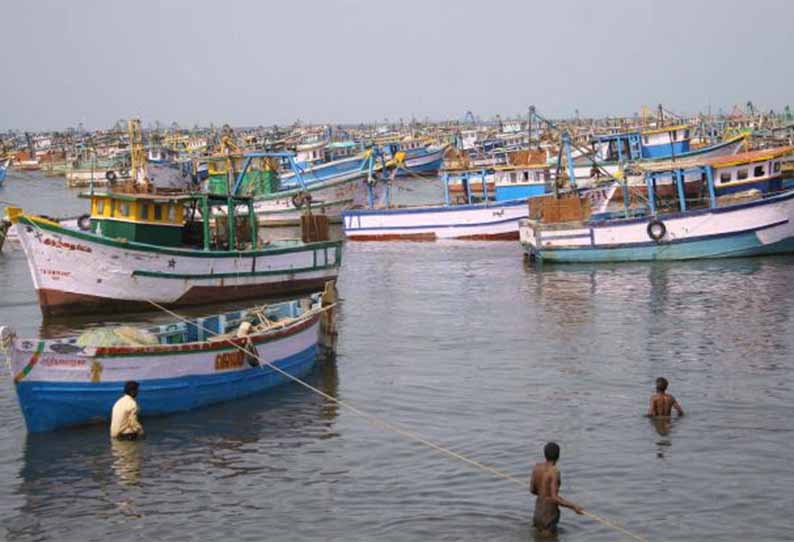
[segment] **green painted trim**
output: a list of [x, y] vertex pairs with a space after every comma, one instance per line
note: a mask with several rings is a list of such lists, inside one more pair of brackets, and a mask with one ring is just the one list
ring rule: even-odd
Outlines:
[[196, 274], [182, 274], [151, 271], [133, 271], [132, 276], [138, 276], [173, 279], [186, 280], [223, 279], [228, 278], [266, 276], [301, 273], [315, 271], [339, 268], [335, 263], [326, 265], [298, 268], [290, 268], [279, 270], [258, 271], [254, 272], [224, 273]]
[[19, 223], [71, 237], [108, 246], [130, 250], [135, 250], [145, 252], [154, 252], [169, 255], [204, 258], [249, 257], [254, 257], [301, 252], [329, 247], [341, 248], [343, 241], [330, 241], [311, 243], [300, 243], [293, 247], [274, 248], [243, 251], [218, 251], [169, 248], [143, 243], [112, 239], [81, 231], [73, 230], [46, 222], [34, 222], [30, 217], [23, 215], [18, 218]]

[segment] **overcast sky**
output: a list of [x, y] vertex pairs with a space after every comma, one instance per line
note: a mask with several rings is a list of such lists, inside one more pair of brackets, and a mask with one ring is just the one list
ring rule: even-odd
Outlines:
[[531, 103], [548, 116], [623, 114], [660, 103], [680, 113], [732, 108], [749, 100], [763, 108], [780, 110], [791, 101], [794, 84], [794, 2], [782, 0], [616, 0], [604, 1], [412, 0], [162, 1], [3, 1], [3, 30], [0, 129], [60, 129], [82, 123], [88, 128], [107, 128], [120, 118], [139, 116], [148, 123], [266, 125], [295, 122], [359, 122], [406, 119], [460, 119], [468, 109], [482, 118], [523, 114]]

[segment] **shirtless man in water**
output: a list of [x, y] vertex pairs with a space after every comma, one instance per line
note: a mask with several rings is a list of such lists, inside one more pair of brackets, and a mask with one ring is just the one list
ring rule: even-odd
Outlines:
[[684, 412], [681, 406], [672, 395], [666, 393], [668, 382], [664, 377], [656, 378], [656, 392], [651, 396], [649, 408], [646, 415], [649, 417], [670, 417], [674, 408], [679, 416], [683, 416]]
[[558, 492], [561, 481], [560, 473], [556, 465], [560, 452], [559, 446], [553, 442], [548, 442], [544, 448], [545, 463], [537, 463], [533, 469], [530, 484], [530, 492], [537, 496], [533, 518], [533, 525], [542, 533], [555, 533], [560, 516], [559, 506], [570, 508], [578, 514], [582, 514], [583, 510], [577, 505], [560, 496]]

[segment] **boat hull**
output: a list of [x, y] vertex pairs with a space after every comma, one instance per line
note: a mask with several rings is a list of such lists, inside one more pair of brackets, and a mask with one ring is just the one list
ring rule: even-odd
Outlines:
[[346, 211], [343, 215], [344, 230], [347, 238], [353, 241], [382, 241], [395, 240], [432, 241], [442, 239], [475, 240], [518, 240], [518, 221], [528, 215], [526, 200], [515, 200], [507, 202], [469, 205], [376, 210]]
[[655, 217], [664, 223], [666, 232], [658, 242], [651, 239], [648, 230], [652, 217], [608, 221], [548, 228], [533, 221], [523, 221], [519, 227], [521, 244], [527, 254], [533, 259], [544, 262], [584, 263], [694, 259], [736, 257], [794, 252], [794, 190], [777, 196], [712, 210], [708, 209]]
[[412, 175], [429, 176], [437, 175], [443, 164], [445, 154], [447, 147], [432, 149], [418, 149], [415, 151], [408, 151], [408, 156], [406, 157], [404, 167], [397, 167], [396, 176], [408, 176]]
[[[243, 352], [223, 341], [147, 347], [122, 347], [98, 348], [63, 345], [56, 349], [47, 341], [16, 341], [12, 349], [11, 362], [18, 399], [29, 432], [43, 432], [71, 426], [108, 421], [114, 403], [123, 394], [124, 382], [135, 379], [140, 385], [138, 400], [141, 417], [158, 416], [191, 410], [256, 394], [289, 381], [288, 377], [265, 364], [254, 366], [248, 363]], [[300, 378], [308, 373], [316, 363], [319, 335], [319, 315], [304, 322], [253, 342], [258, 357], [294, 377]]]
[[165, 248], [104, 238], [90, 233], [72, 230], [51, 222], [22, 216], [16, 229], [27, 259], [42, 311], [46, 315], [74, 314], [107, 310], [117, 311], [151, 308], [151, 301], [167, 306], [181, 306], [305, 292], [321, 287], [327, 280], [336, 278], [341, 261], [341, 242], [273, 244], [277, 247], [250, 251], [221, 252]]

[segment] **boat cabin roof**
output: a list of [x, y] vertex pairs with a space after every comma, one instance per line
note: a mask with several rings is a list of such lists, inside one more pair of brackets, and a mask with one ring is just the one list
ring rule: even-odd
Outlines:
[[590, 139], [595, 142], [604, 142], [619, 139], [624, 139], [634, 135], [650, 135], [660, 133], [671, 132], [675, 130], [683, 130], [690, 129], [689, 125], [681, 124], [683, 125], [678, 125], [659, 128], [643, 129], [630, 130], [630, 131], [605, 134], [597, 134]]
[[[193, 201], [207, 199], [210, 205], [226, 205], [230, 197], [226, 195], [200, 192], [188, 192], [173, 194], [128, 193], [124, 192], [94, 192], [92, 193], [83, 193], [79, 194], [79, 198], [90, 199], [109, 199], [125, 201], [141, 201], [149, 203], [164, 204], [172, 204], [187, 203]], [[235, 203], [246, 203], [254, 198], [247, 196], [241, 196], [232, 196]]]
[[677, 125], [663, 127], [648, 129], [643, 129], [639, 131], [643, 135], [648, 135], [667, 132], [670, 132], [674, 130], [685, 130], [690, 128], [690, 126], [685, 124], [681, 124]]
[[729, 167], [758, 162], [762, 162], [794, 153], [794, 146], [787, 146], [773, 149], [769, 149], [745, 152], [727, 156], [716, 157], [708, 159], [699, 158], [679, 159], [674, 161], [670, 160], [659, 162], [648, 163], [640, 165], [642, 170], [648, 172], [663, 172], [678, 169], [686, 169], [698, 166], [711, 166], [715, 168]]

